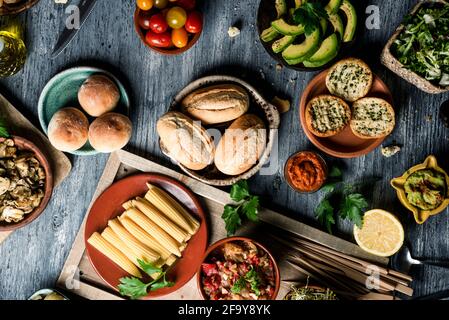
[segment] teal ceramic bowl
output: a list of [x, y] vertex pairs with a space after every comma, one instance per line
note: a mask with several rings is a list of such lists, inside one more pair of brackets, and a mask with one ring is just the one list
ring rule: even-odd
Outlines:
[[[41, 126], [44, 132], [48, 135], [48, 125], [54, 114], [59, 110], [66, 107], [76, 107], [82, 110], [78, 101], [78, 91], [85, 80], [90, 76], [94, 74], [104, 74], [114, 81], [119, 89], [121, 97], [116, 109], [114, 111], [122, 114], [129, 115], [130, 102], [129, 97], [122, 83], [112, 74], [104, 70], [91, 67], [76, 67], [64, 71], [54, 76], [47, 84], [44, 88], [40, 96], [38, 103], [38, 115]], [[99, 154], [88, 142], [80, 149], [69, 153], [84, 156]], [[90, 123], [95, 119], [88, 116]]]

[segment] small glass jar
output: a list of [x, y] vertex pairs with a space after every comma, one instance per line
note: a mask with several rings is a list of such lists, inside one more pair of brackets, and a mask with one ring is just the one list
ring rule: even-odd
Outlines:
[[[318, 191], [325, 183], [327, 179], [328, 175], [328, 167], [325, 160], [318, 153], [311, 151], [300, 151], [290, 156], [286, 163], [284, 167], [284, 177], [290, 187], [297, 192], [302, 193], [313, 193]], [[292, 180], [289, 170], [293, 165], [294, 160], [301, 156], [309, 156], [315, 157], [319, 164], [321, 168], [323, 173], [323, 177], [321, 182], [314, 187], [309, 190], [299, 188]], [[316, 168], [318, 166], [314, 165], [312, 166]]]

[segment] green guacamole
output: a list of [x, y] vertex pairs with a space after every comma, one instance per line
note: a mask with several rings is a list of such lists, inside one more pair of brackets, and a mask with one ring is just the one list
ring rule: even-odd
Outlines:
[[444, 201], [446, 194], [446, 183], [444, 175], [436, 171], [429, 169], [420, 170], [412, 174], [408, 177], [404, 186], [408, 201], [414, 206], [423, 210], [431, 210], [435, 209]]

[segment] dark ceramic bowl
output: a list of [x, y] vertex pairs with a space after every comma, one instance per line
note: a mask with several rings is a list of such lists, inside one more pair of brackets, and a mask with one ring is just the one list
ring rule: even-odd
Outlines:
[[53, 176], [49, 162], [43, 152], [34, 144], [30, 141], [21, 137], [13, 136], [12, 138], [18, 150], [23, 151], [29, 151], [33, 153], [38, 160], [41, 165], [44, 169], [46, 176], [44, 196], [39, 206], [32, 212], [26, 215], [24, 219], [17, 223], [0, 222], [0, 232], [9, 231], [13, 231], [23, 227], [29, 224], [40, 216], [47, 206], [52, 194], [53, 188]]

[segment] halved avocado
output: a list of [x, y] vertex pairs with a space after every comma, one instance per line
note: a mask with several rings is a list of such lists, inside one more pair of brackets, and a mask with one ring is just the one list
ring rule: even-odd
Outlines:
[[286, 14], [288, 10], [286, 0], [275, 0], [275, 6], [277, 13], [277, 17], [279, 18]]
[[338, 14], [333, 14], [329, 15], [329, 20], [333, 27], [335, 32], [337, 32], [340, 36], [341, 39], [343, 39], [344, 35], [344, 27], [343, 22], [341, 18]]
[[273, 52], [277, 53], [281, 52], [291, 44], [293, 43], [296, 37], [297, 36], [285, 36], [280, 39], [276, 40], [272, 45], [272, 48]]
[[342, 4], [343, 0], [330, 0], [328, 4], [326, 5], [325, 9], [328, 13], [329, 14], [333, 14], [337, 13], [340, 8], [341, 4]]
[[320, 21], [321, 29], [322, 29], [322, 33], [323, 35], [326, 34], [327, 29], [328, 25], [328, 21], [326, 19], [322, 18]]
[[322, 66], [326, 64], [335, 58], [338, 54], [340, 48], [341, 40], [339, 34], [335, 32], [324, 40], [321, 45], [317, 52], [314, 54], [307, 60], [303, 62], [304, 66], [309, 67], [318, 67]]
[[265, 42], [269, 42], [275, 39], [279, 34], [274, 28], [270, 26], [270, 27], [266, 29], [262, 32], [260, 36], [261, 40]]
[[319, 48], [321, 39], [321, 32], [320, 28], [315, 28], [314, 32], [310, 35], [306, 35], [306, 39], [300, 44], [291, 44], [283, 51], [282, 55], [285, 60], [290, 64], [297, 64], [302, 62], [306, 60], [312, 56]]
[[291, 25], [285, 22], [285, 20], [281, 18], [272, 22], [271, 25], [276, 31], [284, 35], [296, 36], [301, 34], [304, 33], [304, 27], [301, 25]]
[[343, 0], [343, 2], [340, 8], [345, 14], [347, 18], [347, 25], [346, 23], [343, 39], [344, 42], [349, 42], [353, 40], [354, 38], [357, 26], [357, 14], [356, 10], [352, 4], [347, 0]]

